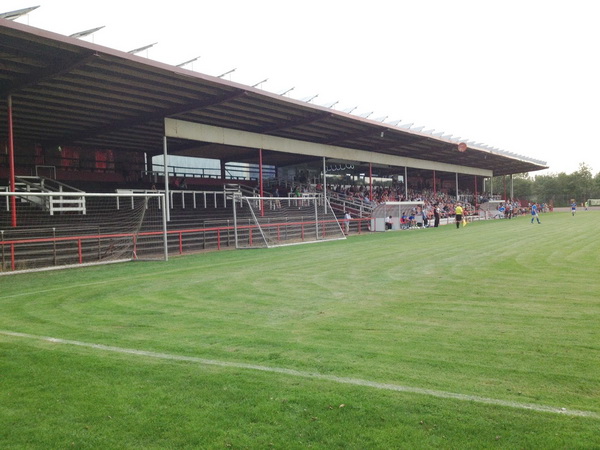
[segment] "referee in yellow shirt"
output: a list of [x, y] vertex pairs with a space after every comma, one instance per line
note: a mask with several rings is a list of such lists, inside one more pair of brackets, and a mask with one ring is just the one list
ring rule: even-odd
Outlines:
[[455, 207], [455, 217], [457, 230], [459, 228], [462, 221], [463, 215], [463, 209], [461, 205], [461, 203], [457, 203]]

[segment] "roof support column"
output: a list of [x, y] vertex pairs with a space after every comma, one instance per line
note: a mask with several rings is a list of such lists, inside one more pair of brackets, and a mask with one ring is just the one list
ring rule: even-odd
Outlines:
[[407, 170], [407, 166], [405, 166], [404, 177], [405, 198], [405, 201], [409, 201], [408, 196], [408, 183]]
[[437, 171], [433, 170], [433, 190], [434, 198], [437, 194], [437, 190], [436, 185], [437, 185], [436, 180], [436, 172]]
[[[15, 173], [14, 143], [13, 126], [13, 120], [12, 97], [10, 94], [7, 99], [8, 117], [8, 123], [9, 167], [9, 183], [11, 192], [16, 192]], [[11, 222], [11, 227], [17, 227], [16, 201], [16, 196], [10, 196]]]
[[458, 172], [456, 172], [455, 175], [455, 179], [456, 197], [457, 202], [459, 199], [459, 181]]
[[[9, 155], [9, 176], [10, 192], [16, 192], [15, 173], [14, 144], [12, 104], [12, 97], [10, 94], [7, 99], [8, 125]], [[11, 220], [11, 226], [16, 228], [17, 224], [16, 197], [17, 196], [13, 195], [10, 198]], [[14, 272], [16, 268], [15, 263], [15, 251], [14, 244], [10, 244], [11, 260], [11, 268]]]
[[167, 136], [163, 136], [163, 149], [164, 165], [163, 163], [164, 171], [164, 185], [165, 197], [164, 204], [165, 202], [166, 215], [167, 221], [170, 221], [170, 208], [169, 185], [168, 162], [168, 155]]
[[372, 168], [372, 164], [370, 161], [369, 166], [369, 173], [370, 187], [370, 191], [369, 198], [372, 203], [373, 199], [373, 181]]
[[326, 168], [326, 157], [322, 157], [323, 165], [323, 186], [324, 206], [324, 214], [327, 214], [327, 189]]
[[261, 197], [260, 204], [260, 213], [261, 217], [264, 217], [264, 200], [262, 197], [264, 196], [263, 183], [263, 151], [261, 147], [259, 150], [259, 196]]
[[514, 181], [513, 174], [510, 174], [510, 200], [512, 201], [514, 198]]
[[478, 188], [477, 179], [477, 175], [475, 175], [474, 178], [474, 194], [475, 192], [474, 201], [475, 209], [477, 209], [478, 203]]

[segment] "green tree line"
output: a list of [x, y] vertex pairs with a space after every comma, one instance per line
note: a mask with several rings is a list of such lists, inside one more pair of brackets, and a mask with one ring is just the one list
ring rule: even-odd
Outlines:
[[[600, 172], [594, 176], [590, 167], [584, 163], [580, 163], [578, 170], [570, 174], [562, 172], [557, 174], [541, 175], [533, 177], [527, 173], [513, 176], [513, 193], [514, 198], [528, 201], [551, 204], [558, 207], [570, 205], [572, 199], [581, 204], [591, 198], [600, 199]], [[508, 177], [493, 177], [493, 183], [495, 194], [499, 191], [498, 186], [509, 186]], [[507, 197], [511, 195], [508, 187], [506, 187]]]

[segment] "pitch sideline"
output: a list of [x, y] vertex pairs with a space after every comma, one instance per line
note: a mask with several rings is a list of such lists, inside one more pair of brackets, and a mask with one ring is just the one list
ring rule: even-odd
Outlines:
[[190, 362], [199, 364], [275, 373], [358, 386], [370, 387], [376, 389], [425, 395], [438, 398], [451, 399], [518, 409], [590, 418], [600, 419], [600, 414], [592, 411], [573, 410], [537, 404], [515, 402], [477, 396], [398, 385], [374, 382], [366, 380], [307, 372], [290, 369], [216, 360], [131, 349], [57, 338], [40, 336], [17, 332], [0, 330], [0, 335], [49, 342], [57, 344], [70, 345], [88, 348], [123, 354], [128, 354], [166, 360]]

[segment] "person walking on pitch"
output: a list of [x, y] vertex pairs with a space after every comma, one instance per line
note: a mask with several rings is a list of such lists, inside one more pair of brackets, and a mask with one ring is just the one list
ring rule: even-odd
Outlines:
[[541, 222], [539, 218], [537, 205], [534, 202], [531, 206], [531, 217], [532, 215], [531, 221], [532, 225], [534, 223], [534, 219], [537, 219], [537, 223], [540, 224], [541, 224]]

